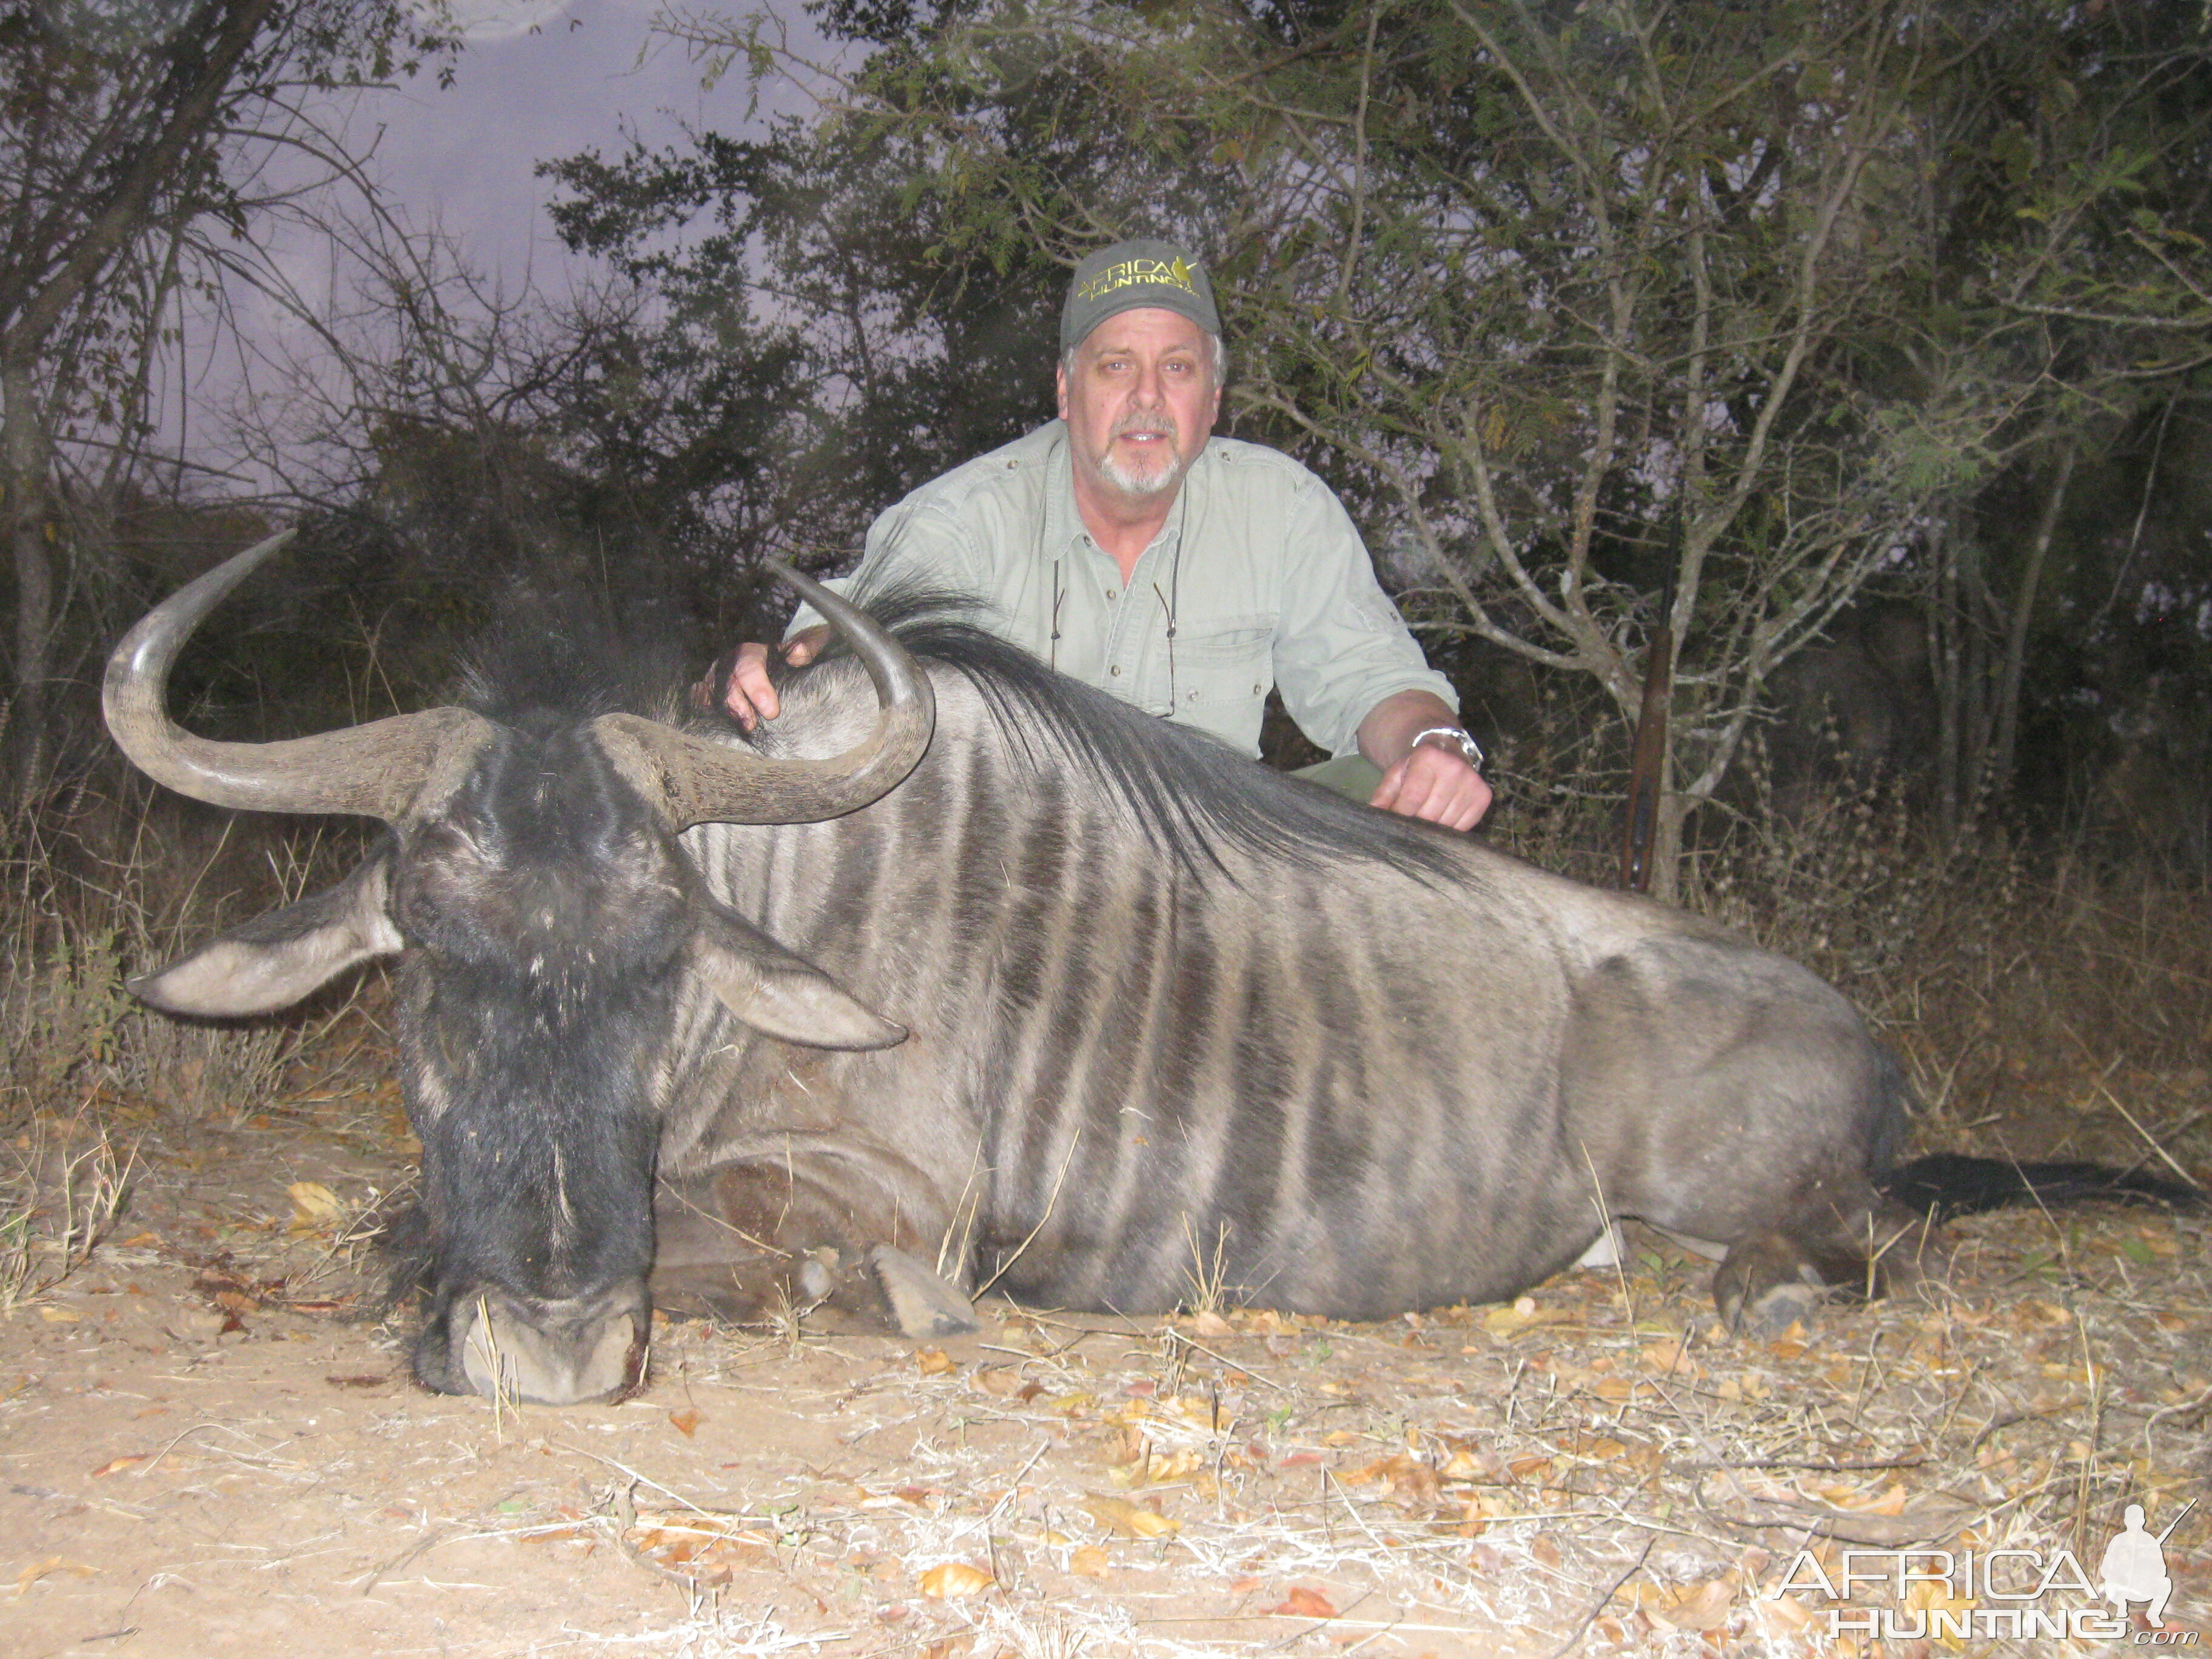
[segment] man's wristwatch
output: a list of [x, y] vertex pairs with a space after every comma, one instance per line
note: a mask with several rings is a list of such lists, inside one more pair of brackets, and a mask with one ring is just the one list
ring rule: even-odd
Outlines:
[[1456, 749], [1471, 768], [1480, 772], [1484, 763], [1484, 751], [1465, 728], [1453, 726], [1439, 726], [1425, 729], [1416, 734], [1408, 749], [1431, 739], [1437, 739]]

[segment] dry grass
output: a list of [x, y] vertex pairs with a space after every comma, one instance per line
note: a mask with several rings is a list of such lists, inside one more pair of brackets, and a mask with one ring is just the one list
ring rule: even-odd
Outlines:
[[155, 1015], [131, 998], [125, 981], [207, 939], [252, 907], [265, 908], [295, 899], [349, 852], [318, 829], [284, 830], [246, 848], [234, 817], [210, 836], [193, 836], [204, 814], [171, 819], [166, 838], [143, 813], [134, 818], [113, 802], [81, 793], [0, 822], [0, 1127], [18, 1129], [35, 1117], [76, 1113], [103, 1098], [147, 1102], [194, 1115], [250, 1114], [275, 1094], [281, 1078], [343, 1010], [319, 1005], [306, 1016], [252, 1022], [186, 1022]]
[[[2110, 1212], [1964, 1222], [1948, 1295], [1826, 1312], [1814, 1328], [1749, 1345], [1717, 1329], [1704, 1264], [1642, 1236], [1616, 1273], [1565, 1274], [1510, 1307], [1439, 1310], [1383, 1326], [1351, 1327], [1230, 1305], [1213, 1240], [1191, 1236], [1189, 1311], [1170, 1322], [1081, 1320], [990, 1304], [985, 1336], [942, 1352], [821, 1332], [800, 1307], [758, 1332], [662, 1326], [651, 1391], [628, 1407], [559, 1414], [507, 1402], [434, 1401], [393, 1383], [388, 1409], [334, 1461], [242, 1462], [227, 1441], [185, 1439], [147, 1475], [196, 1492], [243, 1480], [330, 1493], [331, 1510], [286, 1510], [302, 1537], [402, 1466], [421, 1528], [346, 1571], [336, 1630], [401, 1577], [452, 1615], [475, 1588], [597, 1577], [534, 1650], [725, 1655], [910, 1653], [931, 1659], [1243, 1653], [1869, 1654], [1828, 1634], [1820, 1597], [1770, 1594], [1800, 1548], [2069, 1549], [2091, 1563], [2129, 1501], [2170, 1521], [2212, 1471], [2212, 1273], [2200, 1222]], [[1911, 1059], [1930, 1108], [1923, 1143], [2211, 1168], [2212, 896], [2136, 875], [2044, 858], [1991, 831], [1933, 854], [1909, 818], [1878, 794], [1810, 803], [1791, 821], [1750, 818], [1698, 866], [1698, 902], [1840, 982]], [[0, 1206], [0, 1281], [67, 1310], [86, 1261], [136, 1259], [99, 1235], [128, 1167], [123, 1126], [158, 1113], [173, 1151], [192, 1125], [279, 1148], [316, 1071], [345, 1064], [325, 1022], [203, 1037], [210, 1049], [166, 1048], [121, 993], [120, 976], [213, 924], [115, 875], [113, 907], [28, 878], [38, 848], [19, 839], [8, 867], [20, 950], [0, 994], [16, 1182]], [[2212, 1604], [2212, 1518], [2198, 1509], [2168, 1540], [2186, 1626]], [[288, 1231], [280, 1215], [218, 1235], [246, 1280]], [[357, 1205], [325, 1219], [312, 1274], [347, 1273]], [[498, 1614], [449, 1642], [455, 1654], [522, 1651]], [[277, 1405], [257, 1405], [256, 1445], [296, 1448], [302, 1428]], [[397, 1359], [370, 1350], [308, 1375], [309, 1395]], [[400, 1153], [383, 1097], [343, 1137]], [[233, 1546], [287, 1562], [294, 1537], [247, 1532]], [[2034, 1654], [2049, 1644], [1997, 1639], [1972, 1650]], [[1855, 1612], [1899, 1601], [1869, 1589]]]
[[5, 1172], [0, 1175], [0, 1316], [46, 1295], [83, 1266], [107, 1237], [123, 1212], [138, 1159], [135, 1146], [119, 1152], [106, 1127], [80, 1121], [58, 1132], [42, 1120], [4, 1150]]

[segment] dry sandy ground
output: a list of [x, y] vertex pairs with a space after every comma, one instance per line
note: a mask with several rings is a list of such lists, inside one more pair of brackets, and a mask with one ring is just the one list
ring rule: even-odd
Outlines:
[[[1814, 1589], [1771, 1595], [1804, 1547], [1832, 1568], [1844, 1548], [2073, 1549], [2091, 1568], [2130, 1501], [2165, 1527], [2212, 1474], [2212, 1329], [2203, 1222], [2121, 1212], [1967, 1223], [1951, 1299], [1835, 1311], [1811, 1332], [1748, 1346], [1715, 1331], [1702, 1265], [1647, 1242], [1621, 1273], [1568, 1274], [1510, 1308], [1453, 1310], [1376, 1328], [1237, 1312], [1144, 1323], [1032, 1314], [992, 1304], [983, 1335], [938, 1351], [878, 1337], [664, 1325], [648, 1392], [621, 1406], [559, 1411], [430, 1397], [406, 1378], [403, 1325], [368, 1320], [368, 1262], [345, 1244], [350, 1218], [405, 1170], [386, 1100], [319, 1104], [224, 1128], [148, 1118], [130, 1210], [82, 1268], [0, 1316], [0, 1655], [171, 1659], [252, 1655], [921, 1655], [923, 1659], [1120, 1654], [1864, 1653]], [[2211, 1504], [2191, 1511], [2166, 1540], [2177, 1644], [2212, 1609]], [[1972, 1607], [1937, 1585], [1867, 1586], [1841, 1605], [1852, 1615]], [[1883, 1652], [2087, 1652], [2114, 1645], [2003, 1638], [1889, 1642]]]

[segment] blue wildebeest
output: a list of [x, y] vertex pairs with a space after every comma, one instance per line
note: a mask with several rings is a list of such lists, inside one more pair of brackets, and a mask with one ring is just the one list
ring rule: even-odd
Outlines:
[[627, 693], [569, 640], [522, 637], [534, 697], [519, 704], [495, 661], [460, 706], [283, 743], [220, 744], [180, 732], [162, 712], [166, 671], [200, 617], [270, 550], [264, 543], [185, 587], [140, 623], [109, 665], [109, 726], [137, 765], [180, 792], [233, 808], [371, 815], [391, 832], [339, 886], [238, 928], [133, 985], [158, 1008], [219, 1017], [281, 1008], [357, 962], [396, 954], [404, 1089], [422, 1150], [428, 1317], [413, 1363], [427, 1385], [565, 1403], [639, 1384], [653, 1303], [745, 1314], [776, 1295], [868, 1302], [911, 1335], [961, 1328], [976, 1283], [1060, 1307], [1165, 1311], [1202, 1275], [1239, 1300], [1352, 1318], [1516, 1293], [1574, 1261], [1620, 1215], [1725, 1246], [1715, 1295], [1729, 1322], [1766, 1328], [1803, 1311], [1823, 1285], [1879, 1289], [1911, 1276], [1926, 1220], [1881, 1188], [1905, 1124], [1900, 1070], [1843, 998], [1804, 969], [1685, 913], [1553, 877], [1484, 847], [1312, 791], [1079, 686], [975, 630], [922, 620], [890, 629], [801, 580], [848, 648], [787, 678], [782, 716], [749, 742], [719, 719], [681, 716], [676, 686]]

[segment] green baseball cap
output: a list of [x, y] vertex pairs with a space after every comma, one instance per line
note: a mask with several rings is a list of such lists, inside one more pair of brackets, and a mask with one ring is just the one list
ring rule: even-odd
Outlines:
[[1078, 265], [1064, 304], [1060, 323], [1060, 350], [1064, 354], [1081, 343], [1099, 324], [1120, 312], [1141, 307], [1165, 307], [1185, 316], [1217, 337], [1222, 331], [1209, 280], [1200, 264], [1172, 242], [1150, 238], [1118, 242], [1090, 254]]

